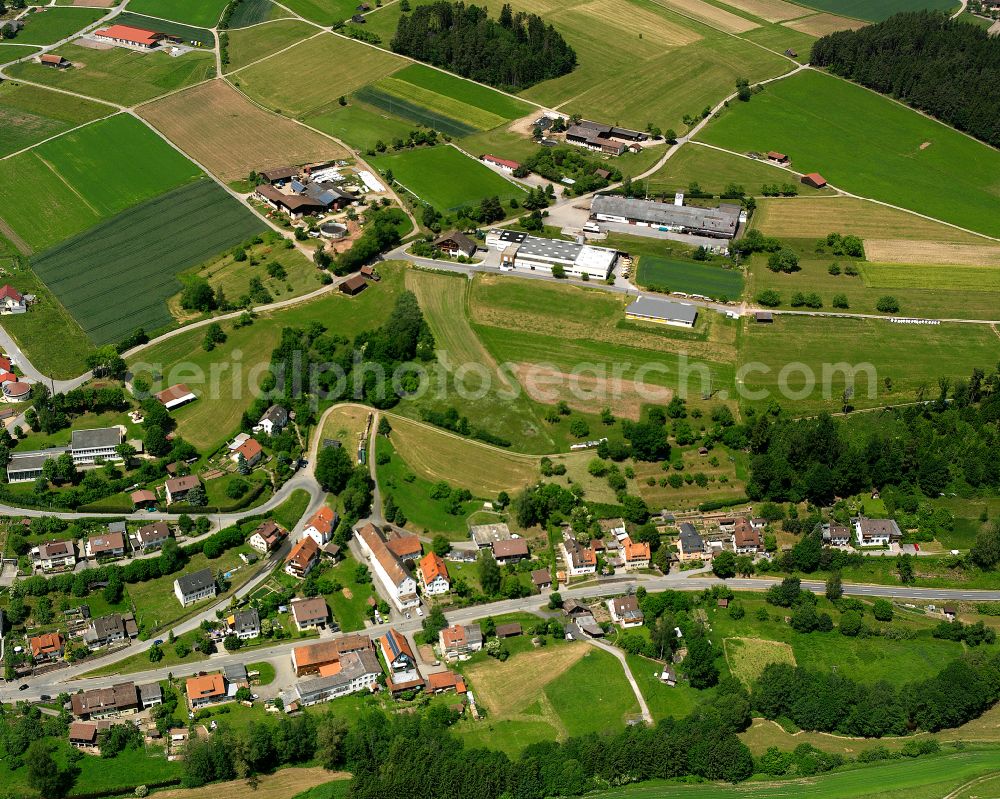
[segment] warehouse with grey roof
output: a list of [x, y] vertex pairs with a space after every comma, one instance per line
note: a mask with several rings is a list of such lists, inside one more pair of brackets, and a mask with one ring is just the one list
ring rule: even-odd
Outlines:
[[501, 270], [508, 271], [515, 269], [551, 272], [557, 265], [562, 267], [568, 277], [605, 280], [611, 272], [617, 259], [617, 251], [612, 249], [587, 245], [569, 241], [530, 236], [517, 243], [511, 243], [503, 251], [501, 257]]
[[652, 227], [668, 231], [694, 234], [707, 237], [731, 239], [735, 236], [740, 223], [741, 205], [722, 202], [717, 208], [710, 208], [612, 196], [598, 195], [593, 198], [591, 205], [591, 217], [597, 221]]
[[697, 317], [697, 307], [688, 303], [682, 303], [660, 298], [640, 295], [636, 300], [626, 307], [625, 314], [627, 319], [656, 323], [688, 328], [693, 328]]

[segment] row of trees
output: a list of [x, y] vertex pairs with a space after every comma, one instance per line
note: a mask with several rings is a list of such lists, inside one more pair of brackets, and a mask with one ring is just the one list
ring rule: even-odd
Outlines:
[[852, 31], [840, 31], [821, 38], [812, 47], [811, 62], [877, 91], [896, 97], [994, 146], [1000, 146], [1000, 41], [981, 27], [955, 19], [941, 11], [916, 11], [897, 14], [882, 22]]

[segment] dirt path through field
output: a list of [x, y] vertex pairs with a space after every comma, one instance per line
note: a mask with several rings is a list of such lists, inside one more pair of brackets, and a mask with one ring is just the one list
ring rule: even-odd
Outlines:
[[24, 255], [31, 255], [33, 252], [33, 248], [17, 235], [15, 231], [8, 225], [2, 217], [0, 217], [0, 235], [6, 238]]

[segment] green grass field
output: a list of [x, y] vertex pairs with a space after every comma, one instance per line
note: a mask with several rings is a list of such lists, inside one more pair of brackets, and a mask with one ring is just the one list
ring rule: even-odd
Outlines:
[[[244, 67], [253, 62], [267, 57], [316, 33], [315, 28], [299, 20], [283, 19], [250, 28], [229, 30], [229, 40], [228, 51], [230, 63], [225, 71], [230, 72]], [[246, 6], [249, 0], [245, 0], [239, 7]]]
[[[391, 116], [404, 119], [415, 125], [431, 128], [453, 137], [461, 137], [500, 123], [502, 118], [481, 114], [477, 110], [390, 77], [364, 87], [354, 94], [354, 98]], [[495, 124], [481, 127], [462, 121], [463, 111], [471, 112], [463, 116], [484, 116]], [[441, 100], [441, 107], [436, 106], [430, 107], [435, 97]]]
[[224, 8], [227, 4], [227, 0], [130, 0], [128, 9], [139, 14], [146, 14], [192, 26], [210, 28], [216, 25]]
[[389, 143], [395, 138], [406, 140], [415, 126], [413, 122], [402, 119], [360, 101], [356, 93], [346, 107], [335, 107], [320, 115], [311, 117], [306, 120], [308, 124], [345, 142], [354, 148], [363, 152], [374, 148], [378, 140]]
[[114, 112], [110, 106], [50, 91], [36, 86], [20, 84], [8, 81], [0, 84], [0, 157], [5, 156], [77, 126]]
[[0, 202], [4, 219], [16, 233], [36, 251], [43, 250], [132, 206], [200, 177], [200, 170], [135, 118], [123, 114], [91, 124], [0, 163]]
[[722, 266], [685, 260], [648, 255], [641, 255], [639, 262], [637, 276], [637, 281], [640, 286], [655, 286], [685, 293], [702, 295], [718, 299], [738, 299], [742, 293], [744, 280], [742, 273], [734, 269], [727, 269]]
[[438, 146], [430, 148], [422, 148], [381, 156], [373, 160], [373, 165], [382, 170], [391, 169], [396, 181], [421, 199], [444, 213], [465, 206], [474, 206], [483, 198], [497, 196], [504, 202], [514, 198], [520, 200], [526, 195], [525, 191], [482, 164], [450, 146]]
[[686, 192], [692, 182], [698, 183], [702, 191], [719, 194], [734, 183], [742, 187], [749, 195], [759, 195], [764, 184], [794, 183], [802, 196], [814, 196], [822, 194], [834, 194], [832, 189], [817, 190], [799, 183], [795, 175], [764, 161], [754, 160], [708, 147], [688, 144], [679, 150], [656, 172], [644, 181], [643, 185], [647, 193], [669, 195], [677, 191]]
[[[899, 325], [876, 319], [841, 319], [804, 316], [777, 316], [772, 325], [758, 325], [746, 321], [740, 349], [740, 362], [747, 371], [743, 386], [752, 391], [763, 391], [766, 396], [746, 396], [746, 401], [766, 405], [773, 399], [784, 407], [799, 412], [840, 411], [846, 373], [835, 366], [846, 364], [858, 369], [852, 405], [859, 408], [911, 401], [921, 386], [934, 387], [939, 376], [966, 377], [975, 369], [996, 361], [997, 337], [988, 325], [944, 324], [934, 327]], [[875, 371], [874, 385], [867, 379], [868, 365]], [[892, 393], [885, 393], [884, 378], [892, 381]], [[805, 374], [816, 381], [810, 391]], [[828, 368], [829, 380], [823, 380], [824, 363]], [[780, 390], [783, 382], [789, 391]]]
[[287, 16], [287, 12], [277, 6], [270, 0], [243, 0], [235, 9], [230, 16], [229, 25], [232, 30], [258, 24], [267, 20]]
[[759, 27], [737, 34], [743, 39], [768, 48], [779, 53], [783, 53], [790, 48], [796, 52], [795, 60], [801, 63], [808, 62], [815, 37], [781, 24], [765, 23]]
[[[701, 139], [737, 152], [777, 149], [790, 155], [793, 168], [800, 172], [818, 171], [832, 184], [862, 196], [885, 201], [994, 236], [1000, 235], [1000, 217], [991, 211], [1000, 197], [1000, 183], [983, 180], [983, 176], [1000, 174], [1000, 152], [859, 86], [811, 70], [773, 84], [747, 104], [739, 103], [704, 129]], [[848, 116], [832, 109], [853, 108]], [[873, 126], [881, 132], [876, 138], [869, 134]]]
[[368, 599], [374, 595], [372, 582], [359, 583], [355, 578], [355, 570], [358, 564], [352, 557], [348, 556], [324, 574], [342, 584], [342, 590], [324, 595], [333, 615], [343, 632], [364, 630], [368, 607]]
[[354, 14], [357, 3], [353, 0], [289, 0], [285, 5], [299, 15], [316, 23], [327, 26], [339, 21], [343, 21], [349, 18]]
[[823, 11], [876, 22], [900, 12], [924, 9], [951, 11], [955, 10], [957, 3], [951, 0], [803, 0], [801, 4]]
[[[330, 34], [313, 38], [273, 57], [232, 74], [237, 85], [252, 98], [269, 108], [291, 116], [302, 118], [319, 115], [339, 106], [337, 96], [348, 95], [365, 85], [387, 75], [406, 64], [401, 57], [356, 41]], [[349, 69], [330, 70], [330, 64], [351, 64]]]
[[107, 10], [90, 8], [50, 7], [41, 10], [37, 10], [25, 18], [25, 26], [16, 36], [17, 43], [46, 45], [51, 44], [68, 37], [94, 23], [106, 14]]
[[482, 110], [507, 120], [515, 119], [530, 113], [535, 106], [503, 94], [490, 88], [429, 67], [422, 64], [412, 64], [396, 73], [393, 77], [439, 95]]
[[8, 63], [32, 54], [39, 51], [39, 47], [28, 45], [22, 45], [12, 44], [3, 40], [0, 44], [0, 65]]
[[77, 319], [91, 340], [98, 345], [120, 341], [139, 326], [151, 332], [174, 321], [164, 300], [179, 291], [178, 274], [265, 229], [260, 219], [206, 178], [174, 190], [125, 211], [33, 259], [33, 268]]
[[59, 48], [59, 53], [72, 62], [75, 67], [65, 70], [56, 70], [31, 62], [20, 63], [8, 70], [12, 76], [118, 103], [132, 105], [215, 76], [215, 60], [211, 52], [190, 52], [175, 58], [164, 52], [141, 53], [117, 47], [105, 50], [97, 50], [67, 43]]

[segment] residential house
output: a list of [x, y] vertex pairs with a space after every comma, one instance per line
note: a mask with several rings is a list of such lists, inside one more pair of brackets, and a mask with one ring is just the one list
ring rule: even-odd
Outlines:
[[132, 613], [123, 614], [115, 613], [92, 620], [83, 634], [83, 639], [90, 649], [94, 649], [120, 642], [131, 640], [138, 636], [138, 628], [134, 617]]
[[475, 241], [459, 231], [453, 230], [440, 236], [433, 242], [435, 247], [453, 256], [463, 256], [468, 258], [473, 256], [478, 248]]
[[192, 490], [201, 486], [198, 476], [192, 475], [188, 475], [169, 479], [165, 482], [167, 505], [185, 501], [188, 495]]
[[339, 520], [338, 514], [331, 508], [327, 506], [323, 506], [313, 514], [303, 530], [303, 536], [312, 538], [320, 548], [330, 542]]
[[682, 522], [679, 526], [679, 536], [677, 544], [677, 558], [681, 563], [704, 559], [707, 553], [704, 541], [690, 522]]
[[744, 517], [740, 517], [736, 522], [732, 539], [735, 551], [740, 554], [746, 554], [755, 555], [764, 549], [759, 531], [753, 528], [749, 521]]
[[58, 660], [62, 658], [64, 652], [65, 646], [64, 640], [58, 632], [49, 632], [31, 638], [29, 642], [32, 656], [36, 664], [41, 663]]
[[374, 652], [374, 646], [368, 635], [354, 633], [342, 636], [335, 639], [314, 644], [297, 647], [292, 652], [291, 661], [297, 677], [301, 677], [310, 674], [318, 673], [322, 667], [338, 662], [345, 653], [351, 652], [370, 651]]
[[726, 517], [718, 520], [719, 532], [732, 535], [735, 531], [738, 520], [734, 517]]
[[272, 405], [267, 410], [254, 428], [254, 432], [263, 431], [269, 436], [281, 432], [288, 423], [289, 419], [288, 411], [283, 407], [279, 405]]
[[768, 524], [768, 520], [761, 518], [750, 518], [750, 525], [752, 529], [758, 532], [763, 532]]
[[249, 688], [249, 678], [246, 666], [241, 663], [229, 664], [223, 668], [223, 673], [228, 689], [227, 694], [233, 697], [239, 689], [244, 687]]
[[651, 559], [651, 548], [649, 542], [633, 542], [629, 536], [623, 540], [623, 555], [624, 567], [626, 570], [639, 569], [645, 569], [649, 568]]
[[596, 552], [591, 548], [582, 546], [573, 538], [562, 540], [560, 546], [562, 555], [569, 576], [581, 576], [596, 573], [597, 559]]
[[467, 659], [473, 653], [481, 650], [483, 645], [483, 635], [479, 624], [463, 625], [457, 624], [439, 631], [439, 645], [441, 656], [445, 659], [451, 661]]
[[320, 548], [312, 537], [306, 535], [297, 542], [286, 557], [284, 570], [289, 575], [303, 580], [318, 562], [320, 558]]
[[547, 568], [531, 571], [531, 581], [540, 593], [550, 590], [552, 586], [551, 570]]
[[169, 412], [189, 402], [194, 401], [197, 397], [189, 388], [186, 384], [176, 384], [153, 395]]
[[612, 598], [607, 603], [613, 622], [627, 628], [642, 626], [644, 619], [644, 615], [639, 607], [637, 597], [633, 594]]
[[264, 454], [261, 446], [259, 442], [252, 438], [248, 438], [234, 451], [230, 457], [233, 462], [239, 463], [241, 457], [245, 460], [246, 464], [251, 468], [257, 465], [262, 459]]
[[393, 629], [391, 629], [378, 640], [388, 671], [386, 686], [393, 693], [423, 686], [423, 680], [418, 671], [414, 654], [406, 637]]
[[261, 627], [260, 618], [257, 610], [253, 608], [246, 608], [228, 616], [226, 620], [227, 632], [236, 635], [239, 640], [244, 641], [259, 637], [261, 633]]
[[149, 508], [155, 505], [156, 501], [156, 497], [155, 493], [149, 490], [143, 489], [132, 492], [129, 496], [131, 502], [136, 510]]
[[23, 295], [12, 286], [8, 284], [4, 284], [0, 289], [0, 314], [18, 314], [25, 313], [27, 309], [27, 303]]
[[133, 714], [138, 712], [140, 706], [137, 689], [133, 682], [128, 681], [115, 684], [109, 688], [100, 688], [88, 690], [71, 696], [71, 706], [73, 715], [83, 720], [95, 720]]
[[311, 629], [326, 629], [330, 613], [324, 597], [318, 596], [310, 598], [292, 600], [290, 604], [293, 619], [299, 632]]
[[829, 523], [822, 524], [822, 536], [824, 544], [836, 547], [850, 547], [852, 538], [852, 532], [851, 528], [847, 526]]
[[132, 538], [133, 548], [138, 549], [143, 552], [148, 552], [160, 549], [171, 536], [169, 525], [165, 522], [156, 522], [139, 528]]
[[286, 536], [286, 531], [278, 525], [272, 520], [266, 520], [261, 522], [251, 535], [248, 540], [249, 545], [263, 554], [266, 554], [277, 548]]
[[228, 693], [225, 679], [222, 673], [217, 672], [193, 677], [186, 679], [186, 692], [189, 707], [192, 711], [210, 704], [219, 702], [227, 698]]
[[493, 542], [492, 547], [492, 551], [494, 558], [498, 564], [503, 565], [510, 563], [516, 563], [521, 560], [529, 557], [529, 548], [526, 540], [521, 538], [513, 538], [506, 540]]
[[181, 605], [186, 607], [199, 601], [216, 596], [217, 590], [214, 574], [211, 568], [205, 568], [195, 572], [182, 575], [174, 581], [174, 593]]
[[163, 691], [159, 683], [149, 683], [138, 687], [139, 698], [142, 709], [148, 709], [154, 706], [162, 704], [163, 700]]
[[854, 520], [855, 536], [859, 547], [880, 546], [886, 546], [893, 542], [898, 542], [902, 536], [901, 530], [894, 519], [873, 519], [865, 517], [860, 517]]
[[52, 572], [72, 570], [76, 564], [76, 551], [74, 541], [68, 540], [66, 541], [52, 541], [39, 545], [32, 553], [37, 566], [44, 572]]
[[384, 592], [400, 612], [406, 612], [418, 606], [420, 601], [417, 592], [416, 580], [406, 572], [397, 556], [388, 548], [380, 533], [372, 524], [368, 523], [355, 531], [356, 539], [369, 562], [374, 576], [380, 583]]
[[92, 748], [97, 746], [98, 725], [94, 722], [84, 721], [75, 721], [70, 724], [68, 736], [70, 745], [78, 749], [87, 748]]
[[125, 537], [122, 532], [110, 532], [104, 535], [89, 537], [85, 545], [85, 553], [87, 558], [104, 559], [114, 559], [124, 557], [126, 550]]
[[418, 569], [421, 578], [424, 595], [433, 596], [449, 593], [450, 588], [450, 580], [446, 564], [442, 558], [432, 551], [424, 556], [420, 561]]
[[282, 695], [286, 711], [327, 701], [361, 691], [370, 691], [375, 689], [383, 672], [377, 656], [372, 649], [346, 652], [336, 662], [320, 668], [318, 678], [296, 683], [291, 690]]
[[403, 534], [393, 531], [386, 541], [386, 545], [393, 554], [402, 561], [415, 561], [422, 556], [422, 546], [419, 536], [408, 534]]
[[489, 524], [477, 525], [470, 527], [470, 536], [473, 541], [480, 550], [492, 547], [493, 542], [512, 539], [512, 535], [506, 523]]

